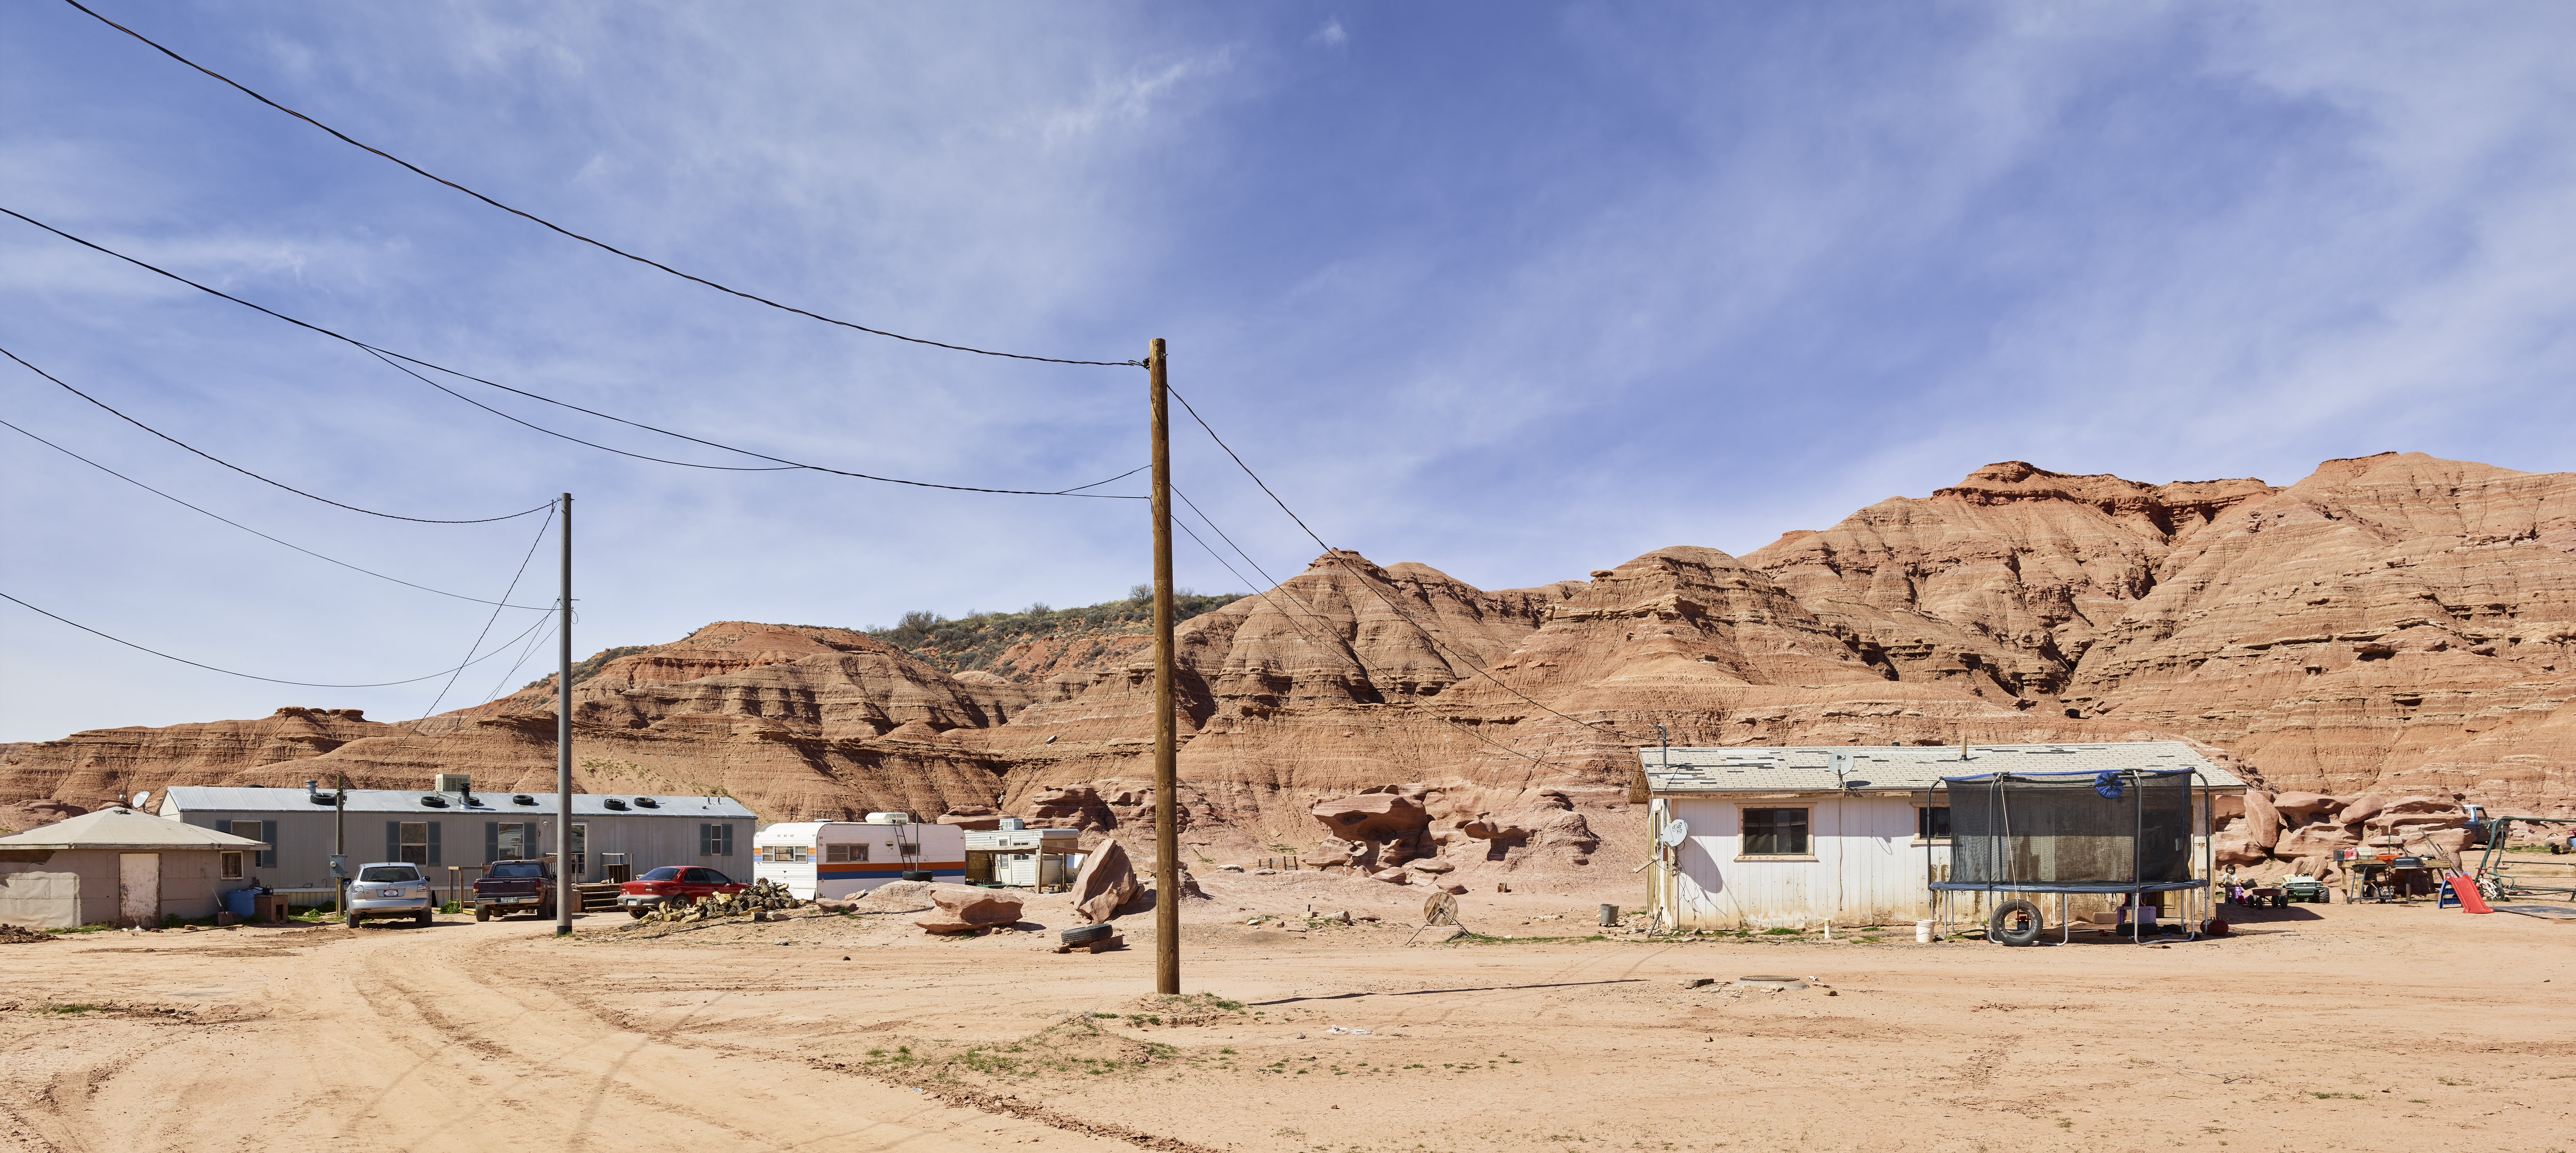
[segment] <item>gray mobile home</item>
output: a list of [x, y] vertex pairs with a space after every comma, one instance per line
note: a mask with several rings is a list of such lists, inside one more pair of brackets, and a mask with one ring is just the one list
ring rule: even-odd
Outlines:
[[[551, 855], [555, 846], [555, 796], [551, 793], [476, 793], [462, 776], [442, 775], [430, 790], [348, 790], [345, 809], [345, 852], [351, 864], [403, 860], [422, 865], [443, 887], [454, 874], [468, 881], [492, 861]], [[620, 857], [632, 876], [662, 865], [702, 865], [748, 880], [755, 815], [731, 797], [574, 794], [572, 798], [572, 878], [577, 882], [608, 880], [608, 858]], [[275, 889], [332, 889], [329, 863], [334, 844], [335, 792], [309, 786], [300, 788], [174, 786], [164, 791], [159, 815], [266, 843], [253, 865], [257, 880]]]

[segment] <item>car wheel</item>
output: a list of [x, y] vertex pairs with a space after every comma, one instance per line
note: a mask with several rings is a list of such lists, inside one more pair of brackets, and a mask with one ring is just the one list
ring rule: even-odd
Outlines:
[[415, 916], [415, 925], [420, 926], [428, 926], [434, 923], [434, 910], [425, 906]]
[[479, 922], [486, 922], [490, 919], [491, 909], [488, 905], [476, 904], [474, 911], [475, 920]]
[[1060, 932], [1060, 941], [1066, 945], [1076, 945], [1089, 943], [1106, 938], [1114, 932], [1113, 926], [1106, 924], [1097, 924], [1070, 928]]
[[356, 930], [361, 924], [363, 919], [356, 912], [351, 912], [345, 915], [344, 924], [347, 929]]
[[632, 919], [641, 919], [647, 911], [641, 907], [630, 906], [627, 911]]
[[2042, 929], [2042, 916], [2037, 904], [2024, 900], [2012, 900], [1999, 905], [1989, 922], [1989, 936], [1992, 941], [2009, 946], [2028, 946], [2036, 941]]

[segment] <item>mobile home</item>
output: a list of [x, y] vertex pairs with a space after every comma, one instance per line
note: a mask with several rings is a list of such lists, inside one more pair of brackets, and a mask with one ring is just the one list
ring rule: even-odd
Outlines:
[[[177, 786], [163, 791], [159, 816], [267, 843], [250, 863], [257, 882], [327, 903], [335, 885], [329, 862], [337, 842], [350, 863], [405, 861], [420, 865], [442, 889], [468, 884], [492, 862], [552, 854], [556, 850], [554, 793], [478, 793], [464, 774], [439, 774], [425, 790], [350, 789], [343, 795], [310, 782], [300, 788]], [[738, 874], [756, 818], [742, 803], [729, 797], [575, 794], [572, 798], [570, 873], [577, 883], [630, 878], [656, 867], [698, 865]]]
[[875, 813], [865, 821], [784, 822], [763, 827], [754, 835], [754, 877], [784, 884], [798, 899], [839, 898], [862, 893], [899, 878], [963, 883], [966, 878], [965, 834], [955, 825], [911, 823], [905, 814]]
[[[2193, 828], [2205, 830], [2211, 794], [2242, 791], [2245, 783], [2179, 742], [1949, 747], [1893, 746], [1642, 748], [1639, 763], [1648, 787], [1654, 856], [1648, 864], [1650, 907], [1662, 925], [1683, 930], [1904, 924], [1932, 916], [1930, 883], [1949, 881], [1949, 812], [1943, 803], [1942, 778], [1985, 774], [2189, 770], [2195, 772]], [[1956, 894], [1949, 912], [1983, 918], [1986, 905], [2010, 894]], [[2194, 836], [2193, 860], [2206, 860], [2206, 837]]]
[[1049, 887], [1070, 884], [1079, 859], [1080, 829], [1032, 829], [1007, 827], [1003, 829], [965, 833], [966, 875], [967, 882], [1012, 887]]

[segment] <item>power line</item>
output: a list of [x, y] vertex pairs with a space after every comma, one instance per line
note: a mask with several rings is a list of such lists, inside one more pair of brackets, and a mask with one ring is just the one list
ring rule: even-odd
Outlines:
[[800, 466], [790, 465], [760, 466], [726, 466], [677, 461], [635, 453], [584, 440], [540, 426], [472, 399], [424, 376], [375, 348], [361, 346], [369, 355], [447, 395], [502, 418], [547, 435], [615, 454], [663, 464], [712, 470], [735, 471], [798, 471]]
[[[469, 658], [479, 648], [495, 623], [509, 595], [514, 594], [516, 585], [522, 578], [538, 547], [543, 543], [554, 516], [552, 510], [541, 524], [535, 538], [505, 591], [501, 602], [495, 602], [495, 608], [476, 638], [468, 647]], [[457, 677], [461, 676], [464, 666], [460, 666], [449, 678], [423, 716], [434, 714], [447, 693], [453, 689]]]
[[128, 483], [208, 517], [306, 555], [360, 573], [434, 594], [477, 603], [524, 609], [543, 609], [548, 606], [510, 605], [423, 586], [332, 558], [272, 536], [214, 513], [120, 473], [4, 420], [0, 420], [0, 425]]
[[[455, 670], [443, 670], [423, 676], [390, 682], [359, 684], [328, 684], [291, 681], [243, 673], [181, 658], [136, 644], [67, 619], [37, 607], [1, 591], [0, 598], [80, 630], [139, 651], [203, 669], [259, 681], [303, 687], [344, 688], [388, 687], [415, 683], [450, 675]], [[539, 618], [527, 631], [482, 656], [467, 661], [465, 667], [490, 659], [544, 625], [546, 618]]]
[[[1011, 490], [916, 481], [811, 465], [716, 442], [627, 419], [499, 383], [361, 341], [331, 329], [287, 315], [189, 279], [178, 274], [72, 234], [2, 206], [0, 212], [62, 238], [230, 302], [318, 334], [349, 344], [381, 359], [391, 358], [523, 397], [685, 441], [774, 462], [783, 466], [906, 486], [1008, 495], [1069, 496], [1097, 499], [1143, 500], [1147, 497], [1082, 492], [1109, 482], [1102, 481], [1063, 490]], [[682, 464], [581, 442], [592, 447], [667, 464]], [[693, 465], [702, 468], [723, 468], [728, 466]]]
[[1579, 726], [1626, 739], [1628, 735], [1601, 722], [1588, 722], [1572, 717], [1541, 702], [1498, 678], [1474, 662], [1444, 645], [1432, 631], [1415, 619], [1381, 591], [1365, 575], [1348, 564], [1343, 551], [1328, 544], [1305, 523], [1212, 428], [1177, 390], [1169, 389], [1170, 395], [1180, 400], [1185, 410], [1251, 479], [1312, 539], [1326, 551], [1326, 556], [1353, 576], [1392, 611], [1420, 631], [1430, 645], [1445, 658], [1467, 666], [1471, 671], [1536, 707]]
[[5, 356], [81, 398], [138, 428], [214, 463], [292, 493], [347, 510], [388, 519], [430, 524], [479, 524], [511, 519], [547, 509], [548, 505], [498, 517], [454, 520], [409, 517], [361, 508], [324, 498], [250, 471], [208, 454], [140, 422], [40, 369], [4, 348], [0, 348], [0, 356]]
[[391, 162], [415, 174], [465, 194], [488, 205], [520, 217], [566, 237], [730, 295], [823, 322], [902, 341], [988, 356], [1063, 364], [1129, 367], [1143, 367], [1143, 361], [1103, 361], [1060, 358], [996, 351], [915, 337], [857, 324], [782, 303], [662, 264], [568, 229], [421, 168], [401, 158], [357, 140], [299, 111], [286, 107], [90, 9], [75, 0], [66, 0], [71, 6], [132, 37], [167, 56], [270, 107], [306, 123], [343, 142]]

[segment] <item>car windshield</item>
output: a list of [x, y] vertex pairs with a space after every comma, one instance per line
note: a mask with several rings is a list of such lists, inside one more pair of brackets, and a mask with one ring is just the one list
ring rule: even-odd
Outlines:
[[654, 869], [644, 874], [640, 879], [647, 881], [675, 881], [680, 879], [681, 872], [680, 868], [667, 866]]
[[416, 869], [408, 865], [368, 866], [361, 871], [360, 882], [367, 883], [407, 882], [419, 880], [420, 876]]
[[504, 862], [494, 864], [491, 868], [489, 876], [496, 878], [541, 878], [544, 874], [544, 866], [538, 862]]

